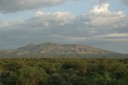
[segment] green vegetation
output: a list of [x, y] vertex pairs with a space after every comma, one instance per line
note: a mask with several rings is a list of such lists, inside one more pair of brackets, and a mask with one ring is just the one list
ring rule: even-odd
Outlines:
[[128, 59], [87, 59], [81, 58], [83, 59], [77, 58], [58, 58], [54, 59], [54, 58], [49, 59], [37, 58], [15, 58], [11, 59], [0, 59], [0, 85], [128, 85]]

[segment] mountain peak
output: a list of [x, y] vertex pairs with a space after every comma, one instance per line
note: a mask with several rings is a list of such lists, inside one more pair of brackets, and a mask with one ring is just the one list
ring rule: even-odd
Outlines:
[[35, 46], [37, 44], [33, 43], [31, 43], [26, 46]]
[[49, 42], [44, 42], [46, 43], [42, 43], [42, 45], [58, 45], [60, 44]]

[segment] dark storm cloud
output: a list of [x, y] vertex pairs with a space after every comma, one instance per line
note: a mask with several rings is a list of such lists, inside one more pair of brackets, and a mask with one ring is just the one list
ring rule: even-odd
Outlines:
[[45, 7], [49, 7], [64, 3], [68, 1], [78, 1], [76, 0], [0, 0], [0, 12], [3, 13], [13, 13], [19, 11], [31, 10]]

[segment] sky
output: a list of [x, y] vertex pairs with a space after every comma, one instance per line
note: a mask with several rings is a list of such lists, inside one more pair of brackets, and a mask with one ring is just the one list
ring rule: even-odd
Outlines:
[[62, 44], [81, 44], [88, 45], [117, 52], [122, 53], [127, 53], [128, 55], [128, 0], [0, 0], [0, 50], [11, 49], [15, 49], [19, 47], [24, 46], [31, 43], [37, 43], [52, 42]]

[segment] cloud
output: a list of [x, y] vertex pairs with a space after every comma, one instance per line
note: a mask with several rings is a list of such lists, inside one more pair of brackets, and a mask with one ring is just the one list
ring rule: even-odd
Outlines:
[[128, 33], [110, 33], [112, 34], [107, 34], [95, 36], [96, 39], [101, 39], [105, 41], [118, 42], [128, 42]]
[[[19, 47], [29, 43], [34, 42], [40, 43], [41, 42], [45, 42], [49, 41], [50, 42], [69, 43], [80, 43], [84, 44], [86, 43], [94, 45], [100, 45], [104, 46], [106, 44], [114, 44], [114, 46], [118, 46], [121, 42], [123, 44], [122, 49], [125, 48], [128, 42], [128, 28], [127, 30], [128, 24], [128, 15], [124, 13], [121, 11], [111, 12], [109, 9], [109, 4], [107, 3], [103, 3], [103, 4], [92, 7], [94, 8], [87, 13], [84, 13], [78, 16], [74, 16], [74, 15], [68, 12], [62, 11], [64, 12], [49, 12], [37, 11], [34, 16], [28, 19], [22, 20], [1, 20], [0, 23], [0, 41], [1, 48], [8, 48]], [[110, 49], [113, 49], [111, 45]]]
[[13, 13], [19, 11], [31, 10], [36, 9], [47, 7], [49, 7], [64, 3], [68, 1], [78, 1], [76, 0], [0, 0], [0, 12], [3, 13]]
[[128, 20], [128, 16], [121, 11], [113, 12], [109, 11], [109, 5], [108, 3], [104, 3], [104, 4], [96, 6], [94, 6], [90, 13], [86, 14], [86, 13], [81, 16], [81, 17], [83, 20], [84, 21], [85, 19], [85, 22], [89, 22], [90, 28], [94, 29], [93, 30], [93, 31], [97, 31], [98, 34], [103, 33], [101, 34], [112, 32], [123, 32], [125, 30], [126, 32], [127, 28]]
[[[34, 18], [39, 19], [39, 23], [40, 22], [46, 22], [46, 25], [49, 25], [49, 22], [52, 21], [53, 21], [54, 24], [54, 22], [59, 25], [63, 25], [67, 23], [70, 23], [74, 18], [75, 17], [68, 12], [57, 12], [49, 13], [45, 13], [41, 11], [37, 11]], [[44, 21], [42, 21], [42, 20], [43, 20]], [[51, 24], [50, 23], [50, 25], [51, 25]]]
[[[69, 33], [71, 31], [68, 26], [74, 21], [74, 16], [72, 15], [68, 12], [57, 12], [49, 13], [45, 13], [41, 11], [37, 11], [39, 12], [36, 12], [34, 16], [32, 18], [24, 20], [15, 20], [17, 21], [13, 20], [14, 21], [10, 20], [1, 20], [0, 23], [1, 21], [0, 30], [0, 39], [1, 39], [0, 41], [4, 41], [6, 43], [0, 42], [1, 48], [3, 48], [2, 46], [4, 46], [4, 48], [9, 48], [16, 47], [18, 43], [19, 44], [21, 43], [23, 44], [33, 42], [42, 42], [43, 39], [45, 41], [43, 42], [55, 40], [57, 39], [55, 35], [57, 34], [60, 35], [65, 35], [65, 34], [69, 29]], [[9, 46], [11, 47], [9, 47], [6, 45], [1, 45], [4, 44], [12, 44], [10, 43], [14, 44]], [[17, 43], [17, 44], [15, 43], [16, 41]]]
[[109, 34], [105, 36], [107, 37], [124, 37], [128, 38], [128, 33], [112, 33], [114, 34]]
[[90, 11], [93, 13], [109, 13], [108, 6], [109, 8], [109, 4], [107, 3], [105, 3], [100, 6], [98, 5], [93, 7], [93, 10]]

